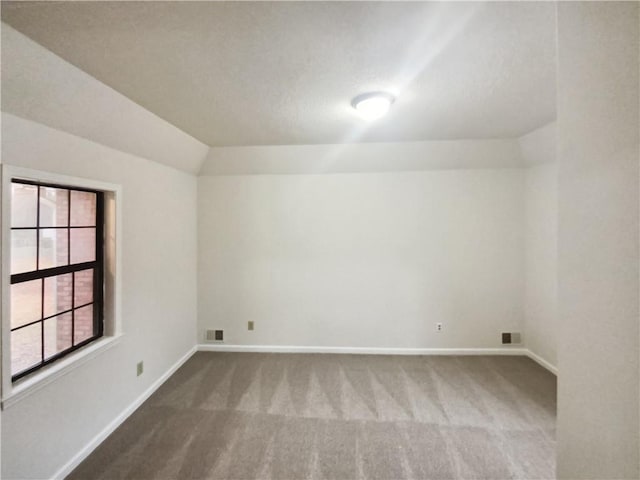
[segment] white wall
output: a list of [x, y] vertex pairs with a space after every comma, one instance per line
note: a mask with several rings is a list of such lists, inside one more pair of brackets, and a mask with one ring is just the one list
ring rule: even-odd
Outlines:
[[467, 140], [451, 140], [391, 143], [363, 143], [316, 145], [288, 145], [237, 147], [219, 147], [211, 148], [200, 170], [200, 175], [300, 174], [351, 173], [413, 171], [441, 169], [517, 168], [522, 166], [521, 147], [517, 139], [502, 139], [480, 140], [469, 139]]
[[558, 221], [557, 192], [557, 163], [549, 163], [529, 167], [524, 171], [525, 225], [525, 289], [524, 301], [525, 323], [525, 340], [527, 348], [550, 366], [557, 367], [557, 332], [558, 328], [557, 309], [557, 228]]
[[[196, 178], [189, 174], [128, 154], [7, 114], [2, 114], [2, 159], [4, 163], [119, 184], [123, 185], [122, 318], [125, 335], [122, 342], [2, 412], [2, 478], [49, 478], [164, 373], [194, 346], [196, 317]], [[145, 361], [145, 374], [136, 378], [136, 362]]]
[[526, 134], [518, 138], [518, 143], [522, 159], [525, 166], [530, 166], [541, 165], [556, 162], [557, 158], [557, 123], [553, 121]]
[[[499, 347], [502, 331], [519, 331], [523, 326], [523, 172], [518, 169], [490, 169], [389, 173], [289, 175], [200, 176], [198, 180], [199, 281], [199, 340], [202, 344], [205, 328], [223, 328], [227, 344], [417, 348], [438, 347]], [[445, 331], [436, 334], [435, 322], [443, 322]], [[256, 322], [254, 332], [246, 330], [249, 319]]]
[[524, 170], [525, 236], [525, 288], [524, 295], [525, 341], [527, 348], [549, 367], [557, 368], [557, 332], [558, 328], [557, 307], [557, 241], [558, 215], [557, 198], [556, 123], [552, 122], [520, 138], [519, 142], [524, 163], [528, 167]]
[[639, 247], [639, 151], [640, 145], [639, 90], [640, 4], [635, 2], [558, 2], [558, 121], [559, 209], [559, 295], [560, 327], [558, 355], [559, 375], [557, 440], [559, 479], [636, 479], [640, 478], [639, 455]]

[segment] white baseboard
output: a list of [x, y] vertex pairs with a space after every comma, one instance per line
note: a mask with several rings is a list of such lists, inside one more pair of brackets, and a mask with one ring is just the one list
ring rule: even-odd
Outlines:
[[221, 344], [197, 344], [197, 351], [222, 352], [247, 352], [270, 353], [320, 353], [353, 354], [400, 355], [504, 355], [527, 356], [537, 363], [557, 376], [557, 368], [550, 363], [528, 349], [521, 347], [477, 348], [404, 348], [366, 347], [338, 347], [316, 346], [293, 346], [271, 345], [233, 345], [219, 343]]
[[558, 374], [558, 369], [549, 362], [544, 359], [530, 350], [527, 350], [527, 356], [546, 369], [552, 373], [557, 376]]
[[528, 350], [522, 348], [511, 348], [507, 347], [501, 348], [396, 348], [374, 347], [338, 347], [316, 346], [292, 346], [270, 345], [238, 345], [216, 344], [199, 344], [197, 347], [198, 351], [225, 352], [250, 352], [273, 353], [324, 353], [347, 354], [405, 355], [527, 355]]
[[75, 455], [53, 475], [53, 479], [63, 479], [68, 475], [120, 425], [145, 401], [181, 366], [197, 351], [196, 347], [193, 347], [173, 365], [145, 391], [100, 432], [83, 448]]

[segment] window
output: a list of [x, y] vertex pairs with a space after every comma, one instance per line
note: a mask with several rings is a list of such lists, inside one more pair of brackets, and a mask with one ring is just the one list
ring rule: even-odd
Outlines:
[[123, 336], [121, 308], [122, 236], [122, 185], [1, 164], [0, 260], [2, 265], [0, 315], [1, 360], [0, 365], [0, 405], [2, 409], [8, 408], [50, 383], [88, 363], [120, 343]]
[[104, 331], [103, 317], [104, 265], [104, 192], [95, 190], [17, 179], [12, 179], [10, 197], [11, 208], [10, 241], [10, 324], [11, 380], [15, 381], [100, 338]]

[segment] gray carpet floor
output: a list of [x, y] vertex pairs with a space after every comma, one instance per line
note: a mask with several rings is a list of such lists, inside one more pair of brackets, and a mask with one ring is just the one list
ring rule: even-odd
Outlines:
[[70, 475], [70, 479], [405, 479], [547, 479], [555, 477], [556, 377], [526, 357], [509, 356], [398, 356], [299, 354], [209, 353], [198, 352], [185, 364]]

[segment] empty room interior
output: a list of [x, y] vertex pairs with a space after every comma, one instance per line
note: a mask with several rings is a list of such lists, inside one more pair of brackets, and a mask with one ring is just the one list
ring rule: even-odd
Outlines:
[[2, 479], [609, 479], [640, 479], [640, 60], [640, 2], [378, 2], [2, 1], [1, 54], [2, 279], [0, 457]]

